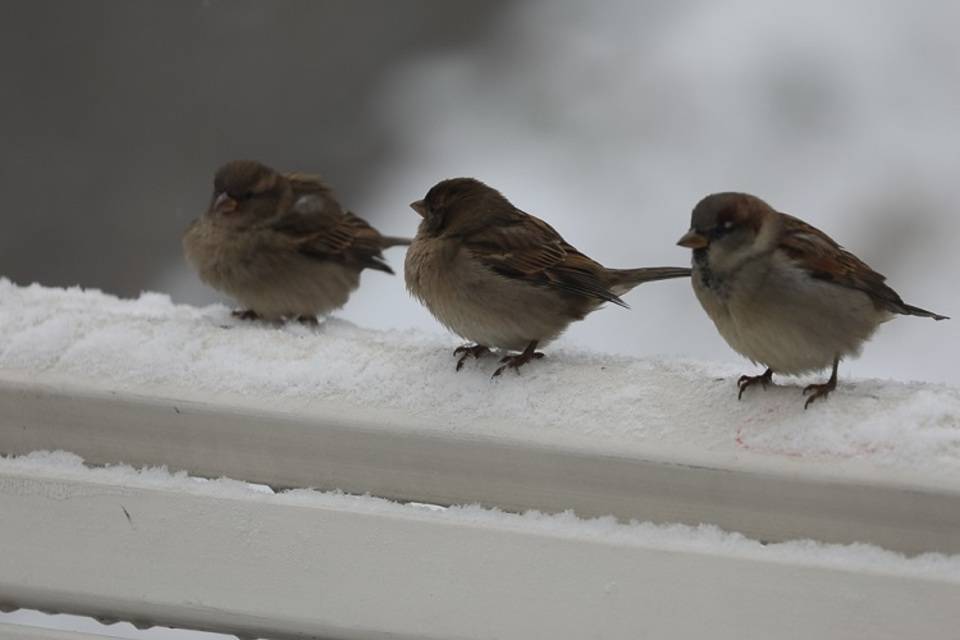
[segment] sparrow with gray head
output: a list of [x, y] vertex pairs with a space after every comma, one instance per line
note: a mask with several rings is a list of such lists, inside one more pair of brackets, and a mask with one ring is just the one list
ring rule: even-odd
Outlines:
[[423, 218], [405, 260], [405, 277], [408, 288], [446, 328], [476, 344], [456, 349], [458, 372], [468, 357], [480, 358], [492, 347], [521, 353], [504, 357], [493, 376], [498, 376], [507, 368], [518, 370], [522, 365], [543, 355], [535, 350], [558, 337], [572, 322], [577, 321], [607, 302], [627, 307], [620, 297], [641, 283], [691, 275], [688, 268], [609, 269], [588, 257], [566, 242], [549, 224], [513, 206], [500, 192], [473, 178], [455, 178], [442, 181], [429, 190], [424, 199], [410, 205]]
[[721, 193], [707, 196], [693, 208], [691, 228], [677, 243], [693, 250], [693, 288], [698, 299], [726, 342], [737, 352], [767, 368], [761, 376], [743, 376], [738, 380], [739, 396], [752, 384], [768, 385], [774, 373], [797, 375], [833, 367], [828, 382], [805, 387], [805, 408], [818, 399], [825, 398], [836, 388], [839, 362], [845, 357], [856, 356], [881, 324], [900, 314], [944, 320], [948, 318], [905, 303], [878, 273], [818, 229], [790, 215], [778, 212], [757, 197], [742, 193]]
[[186, 258], [205, 283], [235, 298], [245, 310], [234, 313], [241, 318], [274, 320], [293, 318], [315, 325], [317, 315], [323, 315], [343, 306], [359, 284], [361, 270], [370, 269], [394, 273], [384, 260], [382, 250], [392, 246], [409, 244], [411, 240], [383, 236], [361, 218], [341, 208], [330, 189], [317, 176], [302, 174], [281, 174], [257, 162], [240, 160], [227, 163], [217, 171], [214, 181], [214, 191], [208, 210], [186, 230], [182, 240]]

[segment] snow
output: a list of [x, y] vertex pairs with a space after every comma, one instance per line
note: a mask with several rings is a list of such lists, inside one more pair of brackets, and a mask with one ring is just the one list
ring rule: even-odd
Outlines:
[[753, 368], [694, 361], [611, 356], [551, 346], [545, 358], [493, 381], [496, 358], [467, 362], [462, 372], [454, 373], [456, 338], [414, 330], [384, 331], [365, 329], [333, 317], [314, 329], [295, 324], [281, 326], [235, 320], [225, 306], [194, 307], [173, 304], [165, 294], [145, 293], [135, 300], [123, 300], [94, 290], [21, 287], [0, 278], [0, 370], [89, 380], [118, 389], [161, 389], [165, 392], [228, 398], [243, 396], [271, 406], [304, 407], [322, 403], [389, 411], [424, 429], [446, 430], [469, 436], [509, 438], [620, 454], [649, 455], [652, 449], [723, 453], [736, 465], [746, 459], [817, 462], [841, 474], [849, 465], [869, 465], [906, 479], [920, 472], [948, 483], [960, 481], [960, 389], [937, 384], [841, 378], [839, 389], [826, 401], [804, 410], [800, 390], [812, 377], [765, 390], [751, 389], [737, 402], [735, 378]]
[[533, 511], [522, 514], [513, 514], [472, 505], [441, 508], [426, 505], [402, 504], [374, 497], [300, 489], [274, 493], [269, 489], [225, 478], [210, 480], [191, 477], [184, 472], [170, 473], [164, 467], [137, 469], [128, 466], [86, 467], [80, 457], [70, 453], [43, 451], [17, 457], [0, 457], [0, 473], [23, 473], [55, 480], [98, 483], [141, 489], [161, 489], [221, 499], [267, 502], [366, 514], [405, 517], [469, 526], [479, 526], [566, 539], [631, 547], [653, 548], [670, 551], [720, 555], [774, 562], [879, 574], [893, 574], [960, 582], [960, 556], [930, 553], [909, 557], [866, 544], [833, 545], [807, 540], [765, 544], [736, 533], [728, 533], [714, 526], [658, 525], [647, 522], [620, 523], [613, 518], [580, 519], [571, 513], [547, 514]]

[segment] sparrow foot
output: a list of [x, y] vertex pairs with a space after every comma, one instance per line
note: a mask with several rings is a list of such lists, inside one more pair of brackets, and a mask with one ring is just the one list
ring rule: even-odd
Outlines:
[[834, 359], [831, 378], [825, 383], [821, 384], [811, 384], [804, 388], [803, 395], [811, 394], [804, 404], [804, 410], [808, 409], [810, 405], [819, 399], [826, 399], [830, 393], [836, 389], [838, 377], [838, 367], [840, 359], [839, 356]]
[[235, 310], [231, 312], [232, 316], [242, 320], [256, 320], [260, 319], [260, 315], [252, 309], [247, 309], [245, 310]]
[[817, 400], [822, 399], [826, 399], [832, 391], [836, 389], [837, 384], [835, 380], [832, 380], [822, 384], [812, 384], [804, 388], [803, 393], [804, 395], [811, 394], [809, 398], [808, 397], [803, 408], [806, 409]]
[[484, 356], [490, 353], [489, 348], [483, 345], [464, 345], [454, 350], [453, 355], [456, 356], [461, 355], [456, 365], [456, 371], [459, 372], [462, 368], [466, 360], [471, 356], [475, 359], [479, 359]]
[[492, 375], [493, 378], [499, 377], [506, 369], [510, 368], [515, 370], [519, 375], [519, 368], [523, 365], [533, 360], [543, 358], [544, 354], [536, 351], [537, 342], [535, 341], [530, 343], [522, 353], [515, 355], [510, 355], [503, 357], [500, 361], [501, 365]]
[[744, 375], [740, 377], [737, 384], [739, 389], [738, 400], [740, 400], [745, 390], [751, 386], [759, 383], [765, 390], [770, 383], [772, 383], [773, 370], [768, 368], [762, 375], [756, 376], [750, 376]]
[[319, 319], [315, 316], [311, 316], [301, 315], [296, 318], [299, 323], [303, 325], [311, 328], [315, 328], [319, 326]]

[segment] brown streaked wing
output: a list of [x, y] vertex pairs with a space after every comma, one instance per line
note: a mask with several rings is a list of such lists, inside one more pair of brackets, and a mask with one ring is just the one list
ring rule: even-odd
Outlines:
[[289, 178], [294, 189], [294, 203], [290, 210], [273, 224], [273, 229], [290, 237], [300, 252], [313, 258], [331, 260], [380, 270], [392, 273], [391, 269], [382, 261], [380, 234], [364, 220], [351, 212], [343, 212], [338, 202], [333, 198], [332, 193], [317, 177], [303, 174], [292, 174]]
[[494, 225], [489, 225], [473, 232], [464, 240], [464, 244], [480, 262], [502, 276], [528, 281], [532, 284], [547, 286], [571, 293], [596, 298], [626, 306], [620, 298], [611, 292], [603, 280], [604, 268], [566, 242], [550, 225], [536, 217], [517, 210], [515, 215]]
[[855, 255], [845, 249], [821, 230], [793, 216], [782, 214], [785, 221], [784, 232], [779, 247], [796, 263], [810, 272], [814, 278], [829, 281], [841, 286], [862, 291], [870, 296], [878, 306], [901, 313], [905, 303], [894, 290], [885, 284], [886, 278], [872, 269]]
[[319, 191], [331, 193], [332, 189], [326, 184], [320, 176], [316, 174], [298, 173], [288, 173], [285, 176], [290, 183], [295, 193], [301, 195], [305, 193]]

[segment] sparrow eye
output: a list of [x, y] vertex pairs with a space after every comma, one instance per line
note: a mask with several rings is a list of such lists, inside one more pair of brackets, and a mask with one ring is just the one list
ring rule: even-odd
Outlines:
[[710, 235], [715, 238], [722, 237], [734, 230], [737, 226], [735, 222], [730, 220], [728, 220], [715, 227]]

